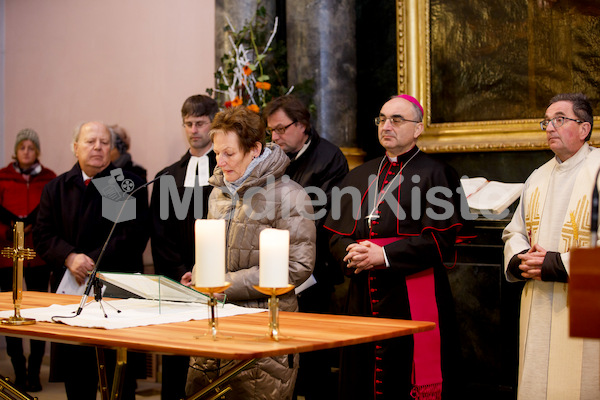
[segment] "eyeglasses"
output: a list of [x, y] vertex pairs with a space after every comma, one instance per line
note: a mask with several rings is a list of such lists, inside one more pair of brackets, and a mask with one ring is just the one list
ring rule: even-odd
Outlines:
[[541, 129], [545, 131], [550, 123], [551, 121], [555, 129], [557, 129], [562, 126], [563, 126], [566, 121], [564, 120], [568, 120], [573, 121], [579, 123], [584, 123], [585, 121], [570, 118], [563, 116], [558, 116], [551, 119], [547, 119], [540, 121], [540, 125]]
[[197, 121], [193, 122], [189, 121], [187, 122], [183, 122], [185, 123], [181, 124], [189, 129], [191, 129], [195, 126], [197, 128], [201, 128], [210, 123], [209, 121]]
[[393, 127], [398, 127], [402, 125], [403, 123], [408, 122], [420, 123], [421, 121], [412, 120], [406, 119], [403, 117], [399, 115], [395, 115], [388, 118], [384, 116], [379, 116], [374, 119], [376, 126], [381, 126], [383, 127], [388, 120], [389, 120]]
[[287, 125], [288, 126], [272, 128], [267, 127], [266, 129], [266, 133], [270, 135], [272, 135], [273, 132], [277, 133], [279, 135], [283, 135], [290, 126], [294, 125], [297, 121], [294, 120], [294, 121]]

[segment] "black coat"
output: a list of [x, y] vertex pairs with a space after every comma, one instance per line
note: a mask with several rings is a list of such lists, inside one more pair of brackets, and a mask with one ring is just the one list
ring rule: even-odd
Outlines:
[[[328, 311], [329, 304], [325, 297], [333, 290], [333, 285], [342, 281], [342, 275], [330, 256], [328, 243], [330, 234], [323, 228], [323, 224], [329, 211], [331, 204], [330, 200], [332, 188], [339, 185], [348, 172], [348, 164], [346, 158], [338, 147], [320, 136], [313, 128], [310, 133], [311, 141], [306, 151], [296, 158], [292, 160], [286, 170], [286, 175], [306, 189], [312, 187], [321, 189], [327, 196], [327, 202], [325, 206], [316, 206], [316, 195], [310, 190], [306, 190], [313, 201], [315, 214], [320, 212], [324, 215], [315, 222], [317, 229], [317, 257], [313, 274], [316, 278], [318, 287], [311, 288], [311, 292], [303, 293], [305, 299], [301, 299], [301, 310], [315, 312]], [[308, 295], [314, 292], [315, 301], [307, 300]]]
[[[94, 184], [84, 185], [80, 166], [76, 163], [71, 170], [57, 177], [45, 186], [41, 198], [36, 223], [33, 232], [35, 250], [53, 269], [53, 291], [55, 291], [66, 269], [64, 263], [67, 256], [72, 252], [83, 253], [96, 261], [114, 223], [102, 215], [103, 207], [103, 198]], [[142, 188], [133, 195], [136, 201], [136, 214], [134, 219], [117, 223], [102, 259], [99, 271], [124, 272], [143, 272], [142, 256], [149, 237], [148, 230], [149, 213], [147, 188]], [[145, 183], [137, 176], [125, 171], [124, 178], [133, 180], [134, 190]], [[110, 171], [116, 169], [111, 163], [107, 168], [95, 176], [94, 179], [110, 176]]]
[[[195, 244], [194, 225], [197, 218], [206, 218], [208, 207], [208, 198], [212, 189], [211, 185], [193, 188], [185, 188], [184, 183], [187, 167], [191, 156], [189, 150], [180, 160], [158, 172], [157, 176], [165, 173], [169, 174], [154, 183], [151, 201], [152, 227], [151, 240], [152, 253], [155, 270], [157, 274], [166, 276], [178, 282], [185, 272], [191, 271], [195, 262]], [[165, 179], [174, 179], [177, 190], [178, 202], [182, 201], [186, 192], [191, 192], [191, 197], [189, 205], [184, 215], [176, 215], [173, 200], [168, 193], [168, 204], [161, 207], [161, 188], [167, 189], [167, 183]], [[211, 175], [216, 165], [216, 158], [212, 149], [207, 155], [209, 159], [209, 168]], [[168, 213], [168, 218], [164, 219], [161, 216], [161, 210], [164, 206]]]
[[[143, 272], [143, 255], [149, 236], [149, 220], [148, 195], [146, 187], [141, 187], [145, 182], [131, 172], [123, 171], [123, 183], [133, 182], [133, 186], [128, 186], [121, 192], [132, 193], [135, 200], [135, 216], [125, 207], [125, 212], [115, 219], [117, 223], [103, 216], [107, 197], [103, 197], [93, 182], [95, 179], [110, 177], [115, 167], [112, 163], [93, 178], [87, 187], [84, 183], [81, 168], [77, 162], [72, 169], [49, 182], [44, 188], [40, 201], [36, 224], [33, 230], [33, 237], [35, 250], [53, 270], [51, 284], [53, 293], [56, 290], [66, 270], [64, 263], [67, 256], [72, 252], [85, 254], [97, 262], [102, 249], [113, 227], [114, 229], [100, 263], [97, 263], [98, 271], [125, 272], [130, 273]], [[50, 380], [55, 381], [67, 380], [72, 392], [69, 398], [87, 399], [96, 398], [96, 389], [98, 382], [96, 356], [94, 347], [81, 347], [63, 344], [53, 344], [52, 348]], [[135, 395], [135, 375], [138, 358], [129, 352], [129, 367], [125, 378], [123, 399], [133, 399]], [[118, 201], [110, 204], [117, 213], [123, 203]]]
[[[312, 129], [310, 134], [311, 142], [307, 150], [295, 159], [291, 160], [290, 164], [286, 170], [286, 174], [293, 180], [305, 188], [310, 187], [317, 187], [324, 191], [327, 195], [328, 200], [326, 209], [329, 210], [331, 190], [335, 186], [339, 185], [348, 172], [348, 164], [345, 157], [339, 148], [327, 140], [320, 137], [316, 131]], [[316, 221], [318, 227], [321, 227], [326, 217], [326, 216]], [[315, 198], [314, 194], [309, 192], [311, 199]], [[315, 207], [315, 214], [319, 211], [320, 207]]]

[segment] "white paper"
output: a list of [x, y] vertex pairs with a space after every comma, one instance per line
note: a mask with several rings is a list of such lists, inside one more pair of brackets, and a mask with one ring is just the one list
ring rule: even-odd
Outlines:
[[83, 295], [88, 281], [90, 277], [87, 277], [84, 283], [80, 285], [72, 274], [68, 268], [67, 268], [59, 285], [56, 293], [60, 294]]
[[506, 183], [495, 181], [490, 181], [481, 177], [476, 178], [462, 178], [461, 183], [464, 192], [467, 197], [468, 206], [472, 209], [482, 211], [487, 210], [495, 214], [499, 214], [511, 205], [520, 195], [524, 185], [521, 183]]
[[481, 177], [475, 178], [463, 178], [460, 180], [462, 188], [464, 193], [467, 198], [480, 189], [486, 184], [488, 183], [488, 179]]
[[298, 294], [312, 286], [317, 283], [316, 279], [315, 279], [314, 275], [311, 274], [309, 278], [300, 285], [299, 286], [295, 288], [295, 293]]

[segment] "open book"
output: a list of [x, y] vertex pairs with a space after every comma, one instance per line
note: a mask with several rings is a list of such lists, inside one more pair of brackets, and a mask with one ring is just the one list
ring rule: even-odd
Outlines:
[[472, 210], [497, 214], [501, 213], [519, 198], [523, 187], [523, 183], [506, 183], [495, 181], [488, 181], [486, 178], [480, 177], [474, 178], [462, 178], [461, 183], [469, 206]]
[[[158, 275], [99, 272], [98, 276], [107, 286], [107, 291], [120, 294], [117, 296], [105, 293], [109, 297], [134, 298], [139, 298], [151, 300], [166, 301], [194, 302], [207, 303], [208, 296], [168, 278], [164, 276]], [[121, 293], [116, 292], [111, 286], [121, 289]]]

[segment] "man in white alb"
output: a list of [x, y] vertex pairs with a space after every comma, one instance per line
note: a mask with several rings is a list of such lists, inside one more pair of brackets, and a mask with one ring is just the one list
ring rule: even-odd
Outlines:
[[503, 233], [505, 268], [507, 281], [527, 280], [521, 297], [521, 312], [518, 399], [600, 399], [600, 341], [569, 337], [569, 320], [568, 291], [570, 249], [591, 246], [590, 220], [592, 190], [600, 165], [600, 150], [588, 145], [593, 125], [592, 107], [584, 94], [558, 94], [551, 101], [540, 127], [546, 132], [548, 144], [556, 156], [534, 171], [525, 183], [519, 206]]

